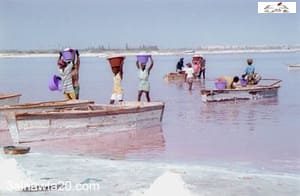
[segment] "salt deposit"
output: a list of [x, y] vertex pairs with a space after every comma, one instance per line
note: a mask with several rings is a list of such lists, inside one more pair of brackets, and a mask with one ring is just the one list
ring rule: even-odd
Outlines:
[[16, 191], [21, 190], [25, 187], [31, 184], [32, 184], [32, 180], [27, 176], [25, 170], [18, 164], [16, 160], [12, 158], [8, 159], [2, 158], [0, 156], [0, 192], [5, 191]]
[[[141, 196], [164, 196], [168, 195], [179, 196], [196, 196], [188, 190], [186, 183], [183, 180], [180, 174], [174, 171], [167, 171], [160, 176], [151, 184], [150, 188], [146, 190], [143, 194], [138, 194]], [[138, 195], [137, 193], [136, 196]]]

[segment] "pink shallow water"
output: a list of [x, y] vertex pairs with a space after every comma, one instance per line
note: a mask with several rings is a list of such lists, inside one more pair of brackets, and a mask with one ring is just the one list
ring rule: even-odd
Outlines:
[[[150, 76], [152, 100], [163, 100], [166, 104], [164, 116], [161, 128], [155, 128], [147, 130], [139, 130], [100, 136], [95, 138], [76, 138], [69, 140], [60, 140], [48, 142], [40, 142], [29, 144], [34, 152], [42, 152], [80, 154], [89, 156], [110, 157], [114, 158], [171, 161], [186, 163], [193, 162], [221, 162], [253, 164], [263, 167], [284, 170], [299, 171], [300, 165], [300, 145], [299, 141], [300, 135], [299, 128], [300, 105], [295, 97], [300, 97], [299, 91], [294, 91], [295, 83], [300, 76], [300, 72], [289, 72], [285, 67], [278, 64], [278, 58], [285, 58], [281, 56], [268, 54], [263, 55], [257, 54], [255, 58], [261, 73], [265, 73], [265, 77], [281, 78], [283, 82], [277, 98], [261, 100], [219, 103], [202, 103], [200, 95], [200, 88], [213, 86], [214, 79], [224, 73], [228, 75], [234, 75], [237, 70], [244, 70], [244, 58], [233, 55], [208, 56], [207, 61], [210, 66], [207, 72], [207, 79], [195, 82], [192, 91], [188, 91], [187, 85], [182, 82], [167, 82], [163, 81], [164, 74], [174, 71], [174, 65], [178, 60], [176, 56], [160, 57], [155, 57], [155, 66]], [[81, 99], [92, 99], [99, 103], [108, 102], [111, 92], [112, 76], [105, 59], [82, 58], [82, 63], [90, 66], [82, 66], [80, 74], [81, 88]], [[29, 65], [33, 67], [44, 63], [44, 68], [24, 70], [25, 74], [29, 74], [29, 70], [34, 70], [34, 74], [44, 82], [36, 83], [28, 81], [35, 88], [27, 86], [27, 80], [19, 87], [15, 88], [15, 82], [8, 78], [2, 82], [11, 89], [22, 92], [22, 102], [40, 100], [54, 100], [63, 97], [59, 92], [49, 92], [45, 86], [48, 80], [47, 76], [53, 74], [54, 70], [51, 66], [52, 59], [36, 60]], [[135, 100], [137, 95], [137, 86], [136, 69], [134, 65], [135, 58], [126, 58], [123, 83], [126, 100]], [[0, 145], [7, 144], [9, 140], [4, 138], [5, 132], [0, 132]], [[7, 69], [5, 74], [9, 75], [13, 70]], [[29, 59], [23, 59], [28, 66]], [[272, 65], [272, 74], [269, 70]], [[242, 66], [233, 66], [238, 64]]]

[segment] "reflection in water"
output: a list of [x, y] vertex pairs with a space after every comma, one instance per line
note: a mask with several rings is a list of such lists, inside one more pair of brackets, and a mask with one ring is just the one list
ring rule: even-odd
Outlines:
[[[188, 83], [182, 80], [176, 80], [172, 81], [166, 81], [164, 82], [168, 85], [176, 85], [178, 91], [179, 90], [188, 89]], [[205, 88], [205, 80], [203, 79], [195, 79], [193, 82], [192, 90], [193, 88], [193, 90], [197, 90]]]
[[[171, 81], [165, 81], [165, 84], [168, 85], [172, 86], [175, 85], [177, 90], [181, 91], [184, 90], [188, 90], [188, 83], [182, 80], [175, 80]], [[192, 91], [189, 91], [189, 95], [190, 94], [194, 91], [198, 91], [200, 89], [205, 88], [205, 80], [203, 79], [195, 79], [192, 86]]]
[[205, 80], [204, 79], [199, 81], [200, 86], [199, 87], [200, 89], [204, 89], [205, 87]]
[[[267, 99], [263, 100], [230, 102], [210, 103], [202, 103], [196, 106], [195, 101], [197, 97], [196, 93], [193, 93], [193, 96], [187, 97], [191, 102], [181, 103], [180, 108], [172, 108], [172, 110], [167, 110], [166, 114], [173, 117], [173, 121], [168, 119], [167, 124], [172, 131], [165, 130], [165, 137], [167, 138], [166, 155], [172, 158], [189, 160], [209, 160], [213, 161], [222, 159], [228, 161], [249, 161], [256, 160], [256, 163], [263, 162], [269, 162], [275, 159], [289, 159], [293, 156], [289, 155], [294, 153], [296, 148], [289, 144], [281, 142], [282, 136], [286, 134], [281, 128], [281, 117], [279, 103], [277, 99]], [[180, 129], [177, 122], [180, 122], [185, 129]], [[293, 153], [287, 154], [286, 151], [290, 151]], [[289, 134], [294, 133], [293, 129]]]
[[35, 142], [26, 144], [32, 146], [32, 152], [51, 152], [57, 154], [83, 154], [86, 156], [93, 156], [104, 157], [114, 159], [124, 159], [130, 157], [131, 154], [136, 154], [140, 153], [144, 156], [151, 156], [154, 154], [160, 154], [164, 151], [165, 143], [162, 128], [159, 126], [140, 130], [134, 130], [111, 133], [104, 133], [100, 135], [89, 136], [55, 140], [47, 141]]
[[234, 126], [241, 126], [245, 130], [254, 131], [256, 127], [256, 123], [263, 119], [266, 120], [271, 120], [276, 123], [278, 120], [279, 111], [278, 104], [278, 98], [273, 98], [271, 99], [256, 100], [244, 101], [239, 101], [233, 102], [235, 101], [212, 103], [205, 103], [201, 105], [201, 116], [200, 118], [201, 122], [213, 122], [220, 125], [230, 124]]
[[165, 85], [172, 85], [170, 86], [175, 85], [176, 86], [178, 90], [182, 90], [186, 84], [184, 80], [172, 80], [168, 81], [164, 80]]

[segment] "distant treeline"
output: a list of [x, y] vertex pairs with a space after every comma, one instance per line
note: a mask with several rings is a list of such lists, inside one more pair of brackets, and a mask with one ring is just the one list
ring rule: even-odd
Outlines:
[[[300, 45], [292, 45], [294, 46], [286, 45], [261, 45], [249, 46], [245, 45], [245, 46], [240, 45], [236, 46], [225, 46], [221, 45], [209, 46], [204, 46], [196, 48], [188, 48], [166, 49], [159, 49], [158, 46], [154, 45], [149, 46], [145, 45], [142, 45], [138, 47], [129, 47], [126, 43], [125, 48], [113, 48], [101, 46], [96, 47], [80, 48], [75, 48], [77, 49], [81, 52], [96, 53], [113, 52], [135, 52], [144, 51], [148, 52], [155, 51], [162, 51], [160, 52], [167, 51], [183, 51], [192, 50], [211, 51], [215, 51], [238, 50], [291, 50], [300, 50]], [[30, 54], [42, 54], [57, 53], [63, 48], [58, 48], [60, 49], [50, 49], [42, 50], [38, 49], [22, 50], [18, 50], [14, 49], [10, 50], [0, 50], [1, 53], [5, 53]]]
[[[127, 51], [159, 51], [158, 45], [157, 47], [156, 45], [150, 46], [142, 45], [136, 48], [127, 47], [129, 46], [126, 43], [125, 49], [117, 48], [113, 48], [101, 46], [97, 47], [79, 48], [75, 48], [82, 52], [96, 53], [100, 53], [110, 51], [118, 52]], [[34, 54], [41, 54], [46, 53], [44, 54], [53, 53], [57, 53], [62, 49], [60, 48], [58, 49], [51, 49], [41, 50], [37, 49], [21, 50], [11, 49], [13, 50], [0, 50], [1, 53], [16, 53], [20, 54], [24, 53], [29, 54], [27, 53]]]

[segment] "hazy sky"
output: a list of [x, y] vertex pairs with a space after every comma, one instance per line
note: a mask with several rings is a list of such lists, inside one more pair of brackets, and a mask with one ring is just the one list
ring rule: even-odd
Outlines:
[[[142, 45], [156, 45], [160, 48], [195, 48], [200, 46], [217, 45], [229, 45], [294, 44], [300, 44], [300, 8], [297, 14], [257, 14], [257, 0], [148, 0], [0, 0], [0, 49], [58, 49], [68, 46], [76, 48], [96, 47], [100, 45], [113, 48], [125, 48], [126, 42], [130, 48]], [[296, 7], [299, 8], [299, 1]]]

